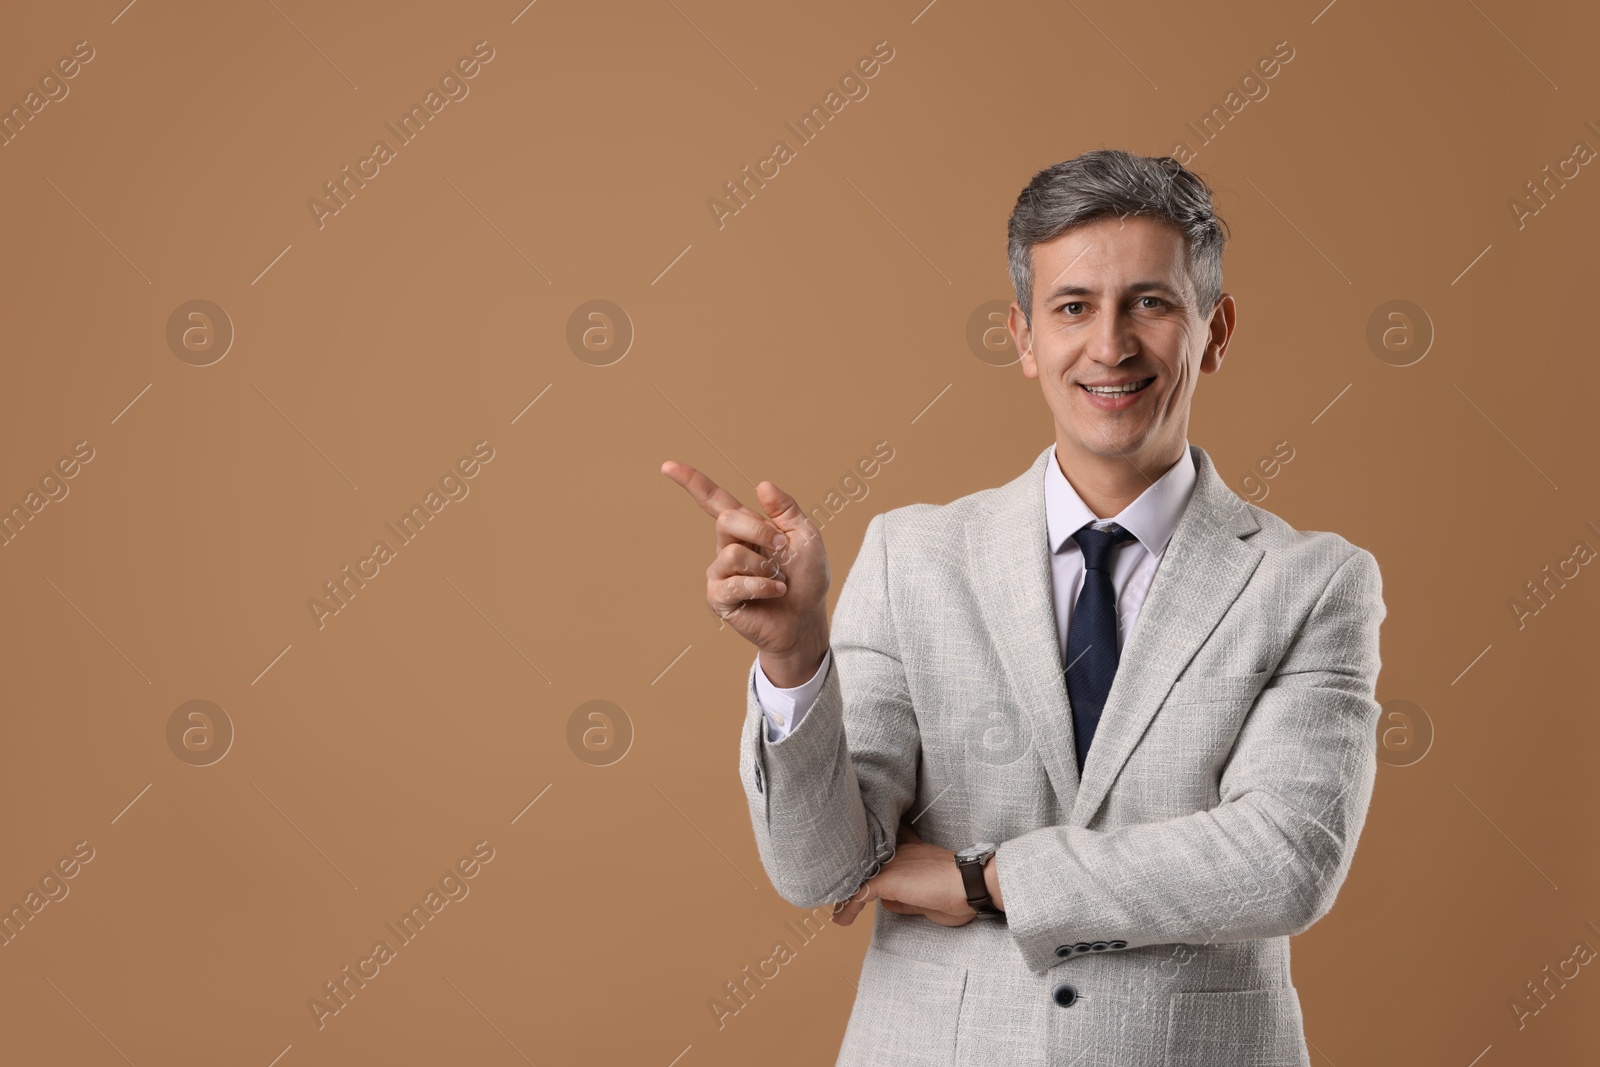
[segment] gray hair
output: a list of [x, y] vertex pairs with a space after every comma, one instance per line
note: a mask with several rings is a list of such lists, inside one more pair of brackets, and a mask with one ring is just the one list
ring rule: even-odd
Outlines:
[[1171, 157], [1144, 157], [1113, 149], [1097, 149], [1038, 171], [1019, 195], [1008, 222], [1008, 261], [1017, 299], [1031, 328], [1033, 288], [1031, 249], [1035, 245], [1052, 240], [1071, 227], [1109, 217], [1150, 216], [1172, 224], [1184, 236], [1190, 276], [1204, 317], [1214, 309], [1222, 292], [1222, 255], [1226, 237], [1225, 224], [1213, 211], [1210, 191], [1203, 181]]

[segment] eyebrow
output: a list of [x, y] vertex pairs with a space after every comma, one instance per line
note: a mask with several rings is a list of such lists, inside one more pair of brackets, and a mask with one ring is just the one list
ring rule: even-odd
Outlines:
[[[1169, 285], [1157, 280], [1143, 280], [1131, 284], [1127, 291], [1131, 293], [1158, 291], [1180, 300], [1182, 296]], [[1049, 302], [1064, 296], [1092, 296], [1097, 294], [1097, 290], [1083, 286], [1067, 284], [1055, 287], [1044, 299]]]

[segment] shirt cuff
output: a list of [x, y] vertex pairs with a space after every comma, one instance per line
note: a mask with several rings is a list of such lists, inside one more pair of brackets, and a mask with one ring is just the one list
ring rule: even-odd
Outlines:
[[826, 651], [819, 667], [811, 679], [796, 687], [782, 688], [774, 686], [761, 667], [758, 652], [755, 685], [757, 699], [767, 721], [767, 741], [777, 742], [793, 732], [822, 689], [831, 660], [831, 648]]

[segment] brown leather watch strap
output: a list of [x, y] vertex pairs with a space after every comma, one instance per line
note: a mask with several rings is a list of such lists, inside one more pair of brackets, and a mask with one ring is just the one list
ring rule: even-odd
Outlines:
[[984, 877], [984, 870], [988, 857], [983, 860], [962, 862], [958, 859], [957, 864], [962, 876], [969, 905], [978, 913], [998, 914], [1000, 910], [993, 905]]

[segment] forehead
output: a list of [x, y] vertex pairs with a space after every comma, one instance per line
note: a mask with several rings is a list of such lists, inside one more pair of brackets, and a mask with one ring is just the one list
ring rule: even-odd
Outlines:
[[1162, 278], [1180, 286], [1187, 280], [1186, 248], [1182, 234], [1173, 224], [1152, 217], [1136, 216], [1124, 218], [1104, 218], [1070, 228], [1052, 240], [1035, 245], [1031, 250], [1036, 294], [1045, 294], [1061, 284], [1114, 286], [1131, 278]]

